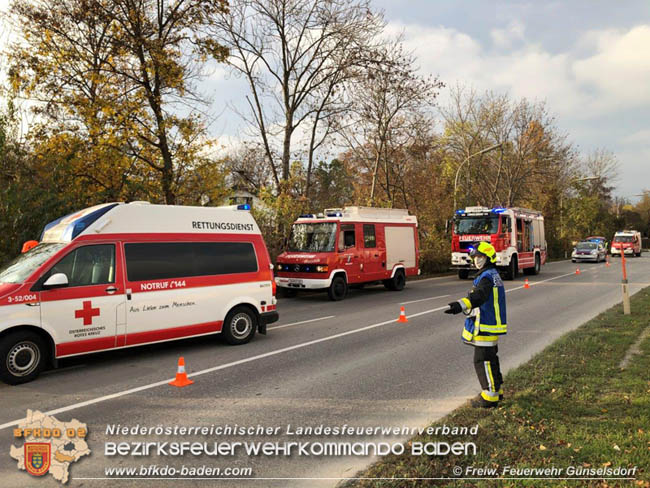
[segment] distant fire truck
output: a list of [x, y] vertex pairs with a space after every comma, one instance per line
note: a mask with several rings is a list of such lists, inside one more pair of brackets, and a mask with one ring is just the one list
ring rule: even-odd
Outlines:
[[390, 290], [402, 290], [406, 282], [406, 277], [419, 274], [419, 254], [417, 228], [417, 218], [408, 214], [408, 210], [396, 209], [360, 207], [348, 207], [344, 209], [326, 209], [323, 213], [302, 215], [293, 223], [288, 250], [277, 257], [275, 283], [286, 292], [311, 289], [326, 289], [331, 300], [342, 300], [347, 294], [348, 286], [380, 281]]
[[515, 279], [521, 269], [527, 274], [538, 274], [547, 257], [547, 249], [544, 231], [544, 218], [540, 212], [521, 208], [490, 208], [475, 206], [457, 210], [452, 222], [452, 268], [458, 269], [459, 278], [466, 279], [473, 268], [472, 260], [469, 256], [469, 248], [474, 242], [485, 241], [493, 245], [497, 253], [497, 265], [506, 279]]

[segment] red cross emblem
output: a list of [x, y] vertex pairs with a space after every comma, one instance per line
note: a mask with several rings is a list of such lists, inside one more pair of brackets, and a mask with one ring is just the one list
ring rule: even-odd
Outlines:
[[83, 318], [83, 325], [92, 325], [93, 317], [100, 315], [100, 308], [92, 308], [91, 301], [84, 301], [82, 309], [75, 311], [75, 318]]

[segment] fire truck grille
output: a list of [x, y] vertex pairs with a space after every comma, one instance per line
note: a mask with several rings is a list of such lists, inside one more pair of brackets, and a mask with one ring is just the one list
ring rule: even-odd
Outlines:
[[316, 268], [322, 265], [316, 264], [286, 264], [280, 263], [283, 268], [279, 272], [303, 273], [314, 273], [318, 272]]

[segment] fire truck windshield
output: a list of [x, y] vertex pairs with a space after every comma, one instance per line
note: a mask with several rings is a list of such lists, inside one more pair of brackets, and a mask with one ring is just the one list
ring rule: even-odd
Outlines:
[[495, 234], [498, 232], [499, 220], [499, 216], [464, 216], [456, 219], [454, 229], [455, 233], [459, 235], [466, 234]]
[[332, 252], [335, 248], [337, 224], [332, 222], [325, 222], [321, 223], [299, 223], [293, 225], [289, 245], [289, 251], [296, 252]]

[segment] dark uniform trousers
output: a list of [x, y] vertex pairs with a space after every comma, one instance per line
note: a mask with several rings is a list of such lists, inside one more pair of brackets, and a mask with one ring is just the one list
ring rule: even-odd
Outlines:
[[499, 392], [503, 382], [498, 355], [498, 345], [489, 347], [474, 346], [474, 363], [476, 372], [482, 389], [488, 391]]

